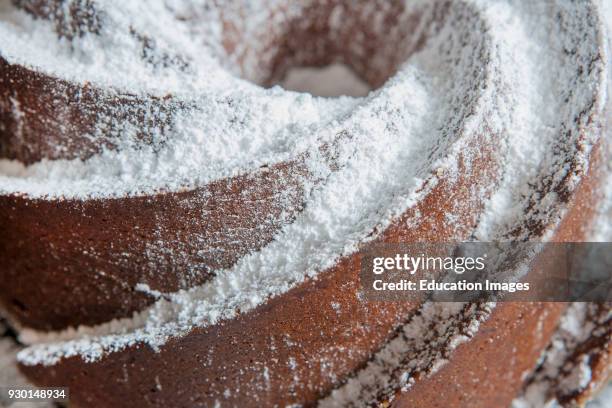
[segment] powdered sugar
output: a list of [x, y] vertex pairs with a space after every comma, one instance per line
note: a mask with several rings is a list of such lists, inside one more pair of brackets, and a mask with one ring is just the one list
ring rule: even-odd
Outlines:
[[[564, 46], [559, 39], [564, 38], [561, 34], [551, 36], [549, 31], [555, 29], [553, 20], [531, 25], [528, 17], [514, 20], [515, 28], [511, 31], [516, 50], [521, 52], [513, 54], [507, 64], [517, 63], [524, 77], [539, 79], [521, 86], [516, 90], [521, 94], [523, 103], [517, 105], [517, 119], [513, 126], [506, 171], [500, 188], [489, 202], [487, 210], [480, 222], [476, 235], [477, 239], [486, 240], [493, 234], [524, 233], [523, 239], [529, 232], [517, 227], [526, 217], [533, 220], [539, 218], [543, 230], [553, 225], [563, 211], [553, 216], [549, 211], [557, 208], [553, 203], [560, 201], [555, 187], [532, 188], [552, 180], [561, 180], [572, 177], [575, 181], [588, 171], [589, 162], [578, 164], [574, 173], [568, 173], [573, 157], [581, 159], [582, 155], [558, 154], [568, 149], [560, 146], [571, 142], [557, 136], [566, 129], [568, 118], [558, 114], [574, 115], [576, 111], [568, 110], [568, 90], [558, 86], [559, 81], [571, 83], [573, 72], [565, 63], [557, 66], [551, 66], [542, 62], [545, 58], [556, 59], [554, 53]], [[597, 115], [599, 121], [603, 120], [608, 82], [606, 68], [593, 73], [599, 87], [594, 101], [586, 102], [587, 95], [571, 94], [575, 99], [573, 109], [584, 104], [596, 103], [596, 109], [592, 112]], [[575, 138], [581, 149], [588, 150], [601, 139], [600, 121], [595, 126], [584, 124], [581, 132], [568, 132], [568, 136]], [[515, 8], [523, 7], [523, 16], [540, 15], [546, 13], [549, 6], [543, 3], [529, 3]], [[604, 62], [609, 58], [606, 50], [602, 48]], [[497, 16], [504, 16], [503, 8], [497, 11]], [[584, 44], [585, 48], [600, 46], [596, 44]], [[533, 59], [533, 55], [539, 55], [538, 59]], [[555, 230], [548, 228], [548, 234]], [[513, 17], [504, 17], [511, 21]], [[577, 188], [575, 183], [571, 188]]]
[[[414, 64], [407, 66], [384, 87], [358, 106], [344, 126], [333, 133], [345, 130], [351, 137], [351, 142], [339, 147], [336, 155], [338, 163], [344, 163], [342, 169], [327, 177], [325, 186], [312, 192], [307, 206], [294, 223], [285, 227], [271, 244], [259, 252], [243, 258], [230, 270], [218, 271], [212, 282], [201, 287], [169, 295], [144, 313], [146, 323], [132, 335], [108, 337], [92, 348], [89, 340], [79, 340], [63, 345], [42, 346], [52, 354], [54, 349], [85, 354], [92, 359], [106, 348], [125, 347], [139, 338], [154, 346], [162, 345], [169, 334], [181, 334], [194, 325], [213, 324], [220, 319], [233, 317], [236, 309], [247, 311], [274, 295], [282, 293], [308, 277], [334, 264], [340, 255], [354, 252], [373, 228], [384, 229], [393, 218], [415, 202], [418, 196], [428, 191], [435, 178], [425, 185], [423, 180], [432, 167], [431, 159], [425, 152], [430, 151], [436, 169], [456, 168], [456, 156], [445, 151], [438, 135], [448, 127], [446, 113], [450, 111], [449, 101], [464, 90], [453, 81], [459, 69], [472, 76], [472, 70], [481, 71], [479, 67], [470, 65], [472, 60], [469, 53], [465, 52], [460, 57], [464, 64], [456, 68], [444, 63], [429, 61], [434, 57], [426, 53], [415, 56]], [[444, 138], [453, 150], [465, 150], [465, 142], [460, 138], [452, 145], [453, 135], [445, 132]], [[466, 105], [464, 109], [480, 110], [485, 105], [481, 95], [475, 94], [478, 105]], [[479, 86], [477, 81], [489, 79], [476, 76], [466, 86]], [[446, 36], [454, 36], [454, 31], [447, 31], [437, 40], [443, 42]], [[436, 90], [431, 83], [431, 73], [436, 73]], [[473, 116], [466, 126], [472, 126], [477, 121]], [[431, 71], [427, 73], [419, 68], [423, 64]], [[481, 127], [475, 127], [466, 133], [477, 132]]]
[[434, 373], [446, 363], [446, 357], [459, 345], [469, 340], [477, 331], [480, 323], [485, 320], [494, 304], [482, 305], [455, 303], [425, 303], [420, 310], [384, 348], [377, 353], [364, 369], [360, 370], [342, 386], [332, 392], [330, 396], [320, 401], [321, 407], [336, 407], [351, 406], [357, 403], [367, 406], [380, 401], [383, 396], [390, 398], [396, 390], [409, 388], [413, 380], [412, 376], [418, 373]]
[[595, 346], [584, 347], [589, 342], [607, 336], [609, 341], [610, 312], [603, 306], [590, 303], [573, 303], [561, 320], [559, 328], [553, 337], [550, 345], [543, 355], [538, 368], [533, 375], [528, 378], [527, 385], [522, 394], [514, 401], [512, 406], [516, 408], [525, 408], [551, 406], [557, 401], [566, 403], [576, 396], [586, 391], [593, 386], [591, 374], [591, 356], [607, 350], [600, 350]]
[[[560, 323], [559, 329], [553, 337], [551, 344], [542, 356], [537, 372], [528, 378], [528, 383], [522, 394], [513, 401], [512, 408], [556, 407], [561, 403], [565, 405], [576, 405], [575, 397], [584, 394], [589, 396], [595, 386], [603, 384], [594, 384], [591, 375], [591, 354], [608, 353], [593, 346], [585, 348], [584, 344], [599, 337], [607, 335], [609, 340], [610, 311], [604, 304], [599, 313], [595, 304], [577, 303], [571, 305]], [[593, 224], [592, 241], [608, 242], [612, 240], [611, 220], [612, 192], [611, 186], [612, 168], [612, 146], [608, 129], [604, 155], [604, 163], [601, 198], [602, 202], [598, 210], [597, 219]], [[603, 2], [604, 17], [608, 25], [608, 32], [612, 31], [612, 5], [608, 2]], [[607, 395], [592, 406], [610, 406], [610, 390], [608, 386]], [[608, 107], [606, 122], [610, 123], [610, 111]], [[612, 72], [608, 70], [608, 78], [612, 77]]]
[[[201, 52], [212, 48], [197, 44], [205, 39], [210, 42], [222, 41], [211, 33], [197, 32], [202, 38], [193, 38], [188, 23], [181, 23], [162, 1], [143, 2], [100, 2], [101, 33], [49, 42], [55, 36], [52, 23], [32, 17], [5, 4], [0, 19], [0, 37], [5, 38], [0, 55], [11, 63], [24, 65], [56, 77], [79, 83], [87, 82], [104, 89], [111, 87], [107, 92], [163, 97], [170, 95], [174, 100], [182, 101], [185, 109], [174, 109], [167, 113], [173, 124], [170, 130], [155, 126], [149, 130], [152, 144], [134, 142], [139, 127], [110, 119], [99, 126], [121, 127], [122, 131], [117, 137], [115, 149], [105, 151], [86, 160], [44, 160], [27, 167], [16, 161], [0, 160], [0, 192], [52, 197], [102, 197], [149, 193], [154, 191], [193, 188], [221, 178], [233, 176], [290, 159], [331, 139], [343, 129], [340, 124], [358, 101], [349, 98], [323, 99], [285, 91], [279, 88], [264, 89], [232, 75], [220, 66], [220, 62], [212, 52]], [[155, 50], [149, 51], [157, 56], [178, 49], [189, 63], [189, 69], [182, 69], [174, 64], [155, 64], [141, 57], [143, 46], [138, 37], [133, 34], [134, 30], [144, 33], [155, 32]]]

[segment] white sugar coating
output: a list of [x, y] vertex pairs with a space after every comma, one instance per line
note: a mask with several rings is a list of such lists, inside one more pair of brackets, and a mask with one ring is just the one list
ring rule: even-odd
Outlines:
[[[141, 326], [128, 335], [112, 335], [100, 338], [76, 340], [62, 344], [50, 344], [22, 353], [23, 361], [33, 362], [43, 355], [45, 363], [53, 363], [65, 353], [85, 355], [89, 359], [99, 358], [103, 351], [123, 348], [137, 341], [144, 341], [155, 347], [162, 345], [168, 336], [184, 333], [195, 325], [207, 325], [234, 316], [238, 308], [245, 313], [270, 297], [284, 292], [310, 276], [335, 264], [339, 257], [354, 252], [373, 229], [384, 230], [394, 217], [401, 213], [431, 188], [436, 179], [423, 186], [423, 180], [433, 168], [455, 169], [457, 152], [467, 149], [462, 139], [457, 139], [446, 128], [453, 98], [465, 92], [464, 87], [477, 85], [489, 89], [479, 95], [474, 106], [466, 105], [464, 109], [473, 109], [474, 113], [464, 127], [453, 131], [469, 134], [482, 131], [484, 109], [493, 98], [496, 87], [486, 70], [482, 70], [468, 51], [459, 51], [458, 55], [440, 56], [435, 45], [419, 54], [364, 106], [356, 109], [350, 122], [349, 132], [356, 143], [341, 146], [338, 153], [339, 161], [347, 163], [342, 169], [330, 175], [323, 186], [312, 193], [307, 206], [294, 222], [281, 230], [275, 240], [261, 251], [244, 257], [232, 269], [218, 271], [210, 282], [199, 287], [169, 295], [129, 322], [127, 327]], [[506, 108], [489, 115], [490, 126], [508, 123]], [[448, 40], [459, 33], [447, 26], [434, 41], [439, 44], [453, 44]], [[454, 80], [460, 73], [470, 75], [474, 69], [479, 73], [474, 79], [459, 83]], [[460, 58], [460, 65], [447, 64], [453, 58]], [[450, 154], [444, 150], [444, 139], [448, 139]], [[486, 41], [487, 37], [474, 36], [473, 41]], [[461, 109], [453, 109], [453, 115], [461, 115]], [[432, 149], [433, 164], [426, 152]], [[472, 84], [478, 78], [483, 84]], [[435, 76], [435, 87], [431, 82]]]
[[[527, 18], [514, 22], [524, 29], [517, 28], [511, 33], [517, 50], [525, 51], [524, 58], [513, 58], [508, 63], [517, 63], [528, 77], [538, 80], [529, 82], [529, 86], [523, 86], [516, 90], [522, 94], [522, 100], [527, 102], [516, 105], [517, 121], [514, 134], [509, 139], [509, 153], [506, 164], [507, 168], [500, 187], [488, 203], [485, 215], [481, 218], [476, 234], [476, 238], [485, 241], [501, 228], [509, 232], [527, 218], [536, 218], [548, 211], [543, 208], [554, 208], [551, 204], [558, 200], [557, 193], [552, 190], [545, 196], [532, 187], [552, 178], [559, 180], [568, 175], [567, 167], [570, 163], [560, 164], [559, 159], [564, 160], [563, 155], [559, 155], [558, 141], [565, 143], [570, 141], [559, 138], [559, 131], [564, 128], [552, 124], [558, 122], [558, 113], [569, 109], [564, 100], [568, 95], [568, 89], [560, 88], [558, 83], [570, 83], [574, 72], [569, 66], [560, 66], [552, 69], [543, 62], [543, 58], [555, 59], [554, 53], [565, 47], [562, 35], [550, 35], [551, 22], [543, 23], [541, 27], [526, 28]], [[607, 101], [608, 72], [605, 68], [599, 73], [601, 97], [594, 100], [598, 107], [594, 110], [602, 121]], [[585, 140], [581, 141], [585, 149], [590, 149], [599, 140], [600, 132], [595, 125], [584, 132]], [[525, 7], [525, 14], [545, 14], [549, 6], [540, 2]], [[581, 162], [582, 170], [572, 175], [577, 182], [581, 173], [588, 171], [589, 162]], [[579, 106], [583, 106], [586, 95], [580, 95], [574, 102]], [[608, 49], [602, 50], [604, 61], [609, 62]], [[606, 31], [601, 29], [601, 35], [606, 37]], [[503, 16], [504, 10], [496, 10]], [[556, 216], [557, 220], [562, 216], [562, 212]], [[549, 219], [545, 223], [555, 223]], [[551, 234], [555, 229], [548, 229]], [[602, 38], [601, 43], [607, 42]]]
[[382, 393], [393, 396], [393, 391], [408, 388], [414, 380], [413, 375], [417, 373], [434, 373], [447, 362], [445, 356], [459, 345], [469, 340], [477, 331], [481, 322], [485, 320], [495, 304], [482, 305], [459, 303], [441, 303], [427, 302], [421, 308], [419, 314], [412, 317], [399, 334], [387, 343], [368, 363], [366, 367], [359, 371], [342, 386], [320, 401], [319, 407], [343, 407], [358, 404], [368, 406], [379, 401]]
[[[103, 88], [110, 86], [119, 91], [139, 95], [165, 96], [169, 94], [193, 108], [178, 110], [172, 113], [174, 126], [169, 135], [152, 134], [154, 141], [152, 145], [133, 144], [133, 135], [139, 129], [128, 127], [118, 141], [119, 148], [96, 155], [88, 160], [44, 160], [27, 167], [16, 161], [0, 159], [0, 194], [18, 193], [32, 196], [65, 197], [104, 197], [197, 187], [218, 179], [237, 175], [292, 158], [329, 140], [349, 126], [340, 124], [345, 121], [357, 103], [366, 107], [369, 101], [359, 101], [352, 98], [314, 98], [310, 95], [284, 91], [280, 88], [265, 89], [237, 77], [221, 67], [213, 46], [202, 42], [221, 43], [213, 28], [219, 21], [213, 18], [195, 32], [190, 22], [180, 23], [175, 13], [167, 8], [163, 0], [143, 2], [97, 1], [104, 22], [102, 32], [68, 40], [48, 41], [55, 36], [52, 23], [34, 18], [3, 1], [0, 11], [0, 55], [10, 63], [23, 65], [53, 76], [81, 83], [85, 81]], [[133, 30], [147, 34], [155, 33], [156, 53], [163, 55], [170, 50], [181, 52], [192, 68], [183, 70], [171, 65], [167, 67], [147, 63], [141, 58], [142, 42], [132, 34]], [[183, 5], [203, 10], [206, 1], [186, 1]], [[20, 107], [14, 106], [18, 116]]]
[[590, 362], [591, 354], [599, 351], [592, 346], [585, 348], [585, 343], [604, 334], [610, 320], [610, 311], [600, 311], [595, 303], [571, 303], [563, 316], [549, 346], [542, 355], [536, 371], [527, 380], [527, 385], [519, 396], [512, 402], [512, 408], [533, 408], [547, 406], [555, 406], [559, 398], [567, 397], [586, 390], [593, 386], [592, 372]]
[[[536, 65], [531, 58], [515, 59], [527, 75], [530, 68], [533, 74], [542, 76], [540, 81], [530, 84], [535, 88], [525, 88], [523, 97], [532, 104], [519, 105], [517, 111], [522, 123], [532, 129], [522, 128], [510, 140], [511, 154], [507, 163], [508, 168], [507, 177], [503, 179], [501, 188], [491, 199], [487, 210], [479, 225], [476, 237], [486, 241], [499, 239], [524, 216], [522, 202], [515, 197], [528, 196], [530, 191], [524, 181], [534, 178], [541, 169], [546, 145], [533, 143], [532, 132], [535, 128], [543, 137], [554, 137], [554, 130], [549, 125], [554, 119], [555, 111], [560, 105], [554, 94], [545, 91], [554, 88], [553, 82], [558, 80], [538, 71], [547, 66], [540, 59]], [[359, 371], [341, 387], [333, 391], [329, 397], [321, 401], [322, 406], [335, 407], [368, 405], [368, 401], [378, 401], [383, 390], [387, 389], [391, 398], [394, 390], [411, 386], [410, 373], [416, 371], [413, 366], [403, 367], [401, 363], [412, 357], [415, 366], [431, 364], [431, 360], [413, 357], [420, 349], [415, 343], [426, 337], [431, 327], [443, 326], [449, 317], [442, 314], [426, 324], [425, 329], [417, 330], [410, 336], [398, 336], [391, 341], [369, 362], [367, 367]], [[561, 378], [560, 388], [568, 394], [588, 386], [591, 380], [588, 358], [584, 356], [570, 371], [562, 376], [559, 372], [559, 366], [578, 344], [589, 338], [593, 333], [594, 325], [585, 315], [585, 303], [577, 303], [572, 305], [562, 319], [560, 328], [555, 337], [572, 338], [562, 343], [553, 343], [553, 349], [546, 351], [547, 364], [543, 377]], [[605, 192], [599, 211], [599, 219], [593, 223], [592, 241], [612, 242], [612, 139], [605, 146], [610, 150], [603, 156], [608, 163], [607, 176], [602, 182]], [[550, 390], [550, 383], [535, 381], [525, 390], [525, 394], [513, 401], [512, 408], [529, 408], [542, 407], [551, 402], [547, 394]], [[534, 33], [546, 37], [548, 32], [516, 29], [511, 31], [518, 44], [522, 44], [523, 50], [532, 55], [542, 55], [542, 50], [529, 47], [542, 47], [544, 37], [536, 38]], [[450, 351], [469, 338], [459, 335], [455, 340], [450, 342], [445, 350]], [[474, 327], [471, 336], [477, 331], [478, 325], [488, 314], [473, 316]], [[411, 321], [403, 328], [404, 332], [418, 326], [420, 317], [415, 321]], [[508, 18], [501, 9], [492, 8], [491, 12], [501, 19]], [[452, 309], [455, 305], [437, 304], [438, 312]], [[425, 303], [424, 310], [432, 310], [434, 306]], [[438, 365], [447, 363], [445, 359], [438, 357]], [[548, 111], [534, 108], [548, 105]], [[385, 355], [392, 355], [395, 357], [385, 360]], [[612, 6], [609, 21], [612, 26]], [[449, 316], [457, 317], [456, 311]], [[536, 15], [533, 10], [529, 15]], [[529, 6], [537, 8], [537, 4]]]
[[[592, 382], [589, 355], [590, 349], [582, 350], [577, 359], [575, 353], [583, 343], [595, 335], [598, 327], [595, 323], [598, 320], [588, 316], [590, 310], [594, 306], [584, 303], [574, 303], [568, 309], [560, 323], [559, 328], [553, 337], [551, 344], [541, 357], [538, 370], [535, 375], [530, 378], [527, 386], [517, 398], [512, 402], [512, 408], [537, 408], [547, 406], [553, 407], [558, 406], [557, 398], [581, 392], [593, 386]], [[612, 132], [608, 129], [604, 156], [605, 166], [603, 177], [601, 183], [603, 187], [601, 204], [598, 209], [597, 217], [593, 224], [593, 228], [591, 241], [598, 242], [612, 242]], [[612, 404], [612, 387], [608, 386], [604, 394], [593, 403], [587, 406], [599, 406], [606, 407]], [[603, 2], [604, 17], [608, 27], [608, 32], [612, 33], [612, 4], [608, 2]], [[612, 110], [608, 109], [608, 123], [612, 123], [611, 116]], [[609, 69], [608, 76], [612, 78], [612, 73]], [[608, 326], [610, 316], [608, 311]]]
[[583, 389], [588, 386], [592, 379], [592, 375], [591, 368], [589, 364], [589, 356], [583, 355], [580, 359], [571, 369], [570, 373], [561, 380], [559, 385], [563, 390], [570, 391], [578, 389], [579, 390]]

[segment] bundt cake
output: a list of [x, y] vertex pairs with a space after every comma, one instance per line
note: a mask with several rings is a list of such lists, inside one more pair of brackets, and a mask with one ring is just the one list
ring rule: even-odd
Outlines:
[[[594, 0], [418, 0], [357, 2], [350, 0], [146, 0], [1, 0], [0, 13], [0, 305], [26, 347], [18, 355], [20, 369], [35, 385], [70, 387], [70, 406], [294, 406], [507, 407], [516, 396], [538, 387], [563, 404], [581, 404], [608, 378], [611, 346], [610, 305], [528, 302], [371, 302], [364, 298], [359, 276], [360, 253], [376, 244], [411, 242], [512, 241], [589, 241], [606, 175], [607, 92], [610, 58], [600, 3]], [[326, 66], [334, 62], [348, 66], [373, 89], [367, 96], [321, 98], [277, 86], [293, 66]], [[589, 371], [588, 380], [556, 386], [546, 374], [561, 363]], [[545, 358], [561, 343], [568, 345], [556, 360]], [[574, 323], [589, 328], [585, 336], [566, 329]]]

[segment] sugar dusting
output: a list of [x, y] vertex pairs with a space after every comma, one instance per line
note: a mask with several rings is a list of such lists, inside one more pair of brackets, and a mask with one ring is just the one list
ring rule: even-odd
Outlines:
[[[88, 360], [98, 359], [106, 352], [121, 349], [142, 340], [153, 347], [160, 347], [169, 336], [179, 336], [195, 325], [208, 325], [234, 316], [238, 309], [245, 313], [271, 297], [281, 293], [334, 264], [339, 257], [355, 252], [372, 230], [383, 230], [394, 218], [416, 202], [436, 182], [436, 178], [424, 181], [432, 169], [447, 169], [450, 175], [457, 167], [457, 152], [467, 149], [462, 133], [473, 134], [482, 130], [484, 110], [497, 85], [491, 82], [490, 72], [478, 66], [470, 53], [439, 54], [437, 46], [416, 55], [384, 86], [358, 105], [348, 120], [329, 132], [335, 134], [343, 130], [350, 135], [350, 143], [339, 146], [336, 157], [343, 167], [327, 177], [325, 185], [313, 190], [304, 210], [295, 221], [281, 230], [274, 241], [258, 252], [244, 257], [231, 269], [218, 271], [212, 281], [202, 286], [168, 295], [134, 318], [120, 325], [129, 333], [78, 339], [64, 343], [43, 344], [20, 354], [23, 362], [51, 364], [64, 356], [80, 354]], [[488, 116], [489, 126], [500, 126], [509, 121], [507, 110], [501, 109]], [[448, 27], [435, 40], [437, 44], [452, 44], [457, 31]], [[450, 107], [455, 97], [466, 93], [466, 86], [470, 92], [467, 103], [458, 110]], [[111, 324], [102, 327], [98, 334], [108, 333], [109, 328], [114, 331], [117, 325]], [[472, 115], [463, 127], [460, 121], [464, 114], [472, 110]], [[462, 84], [453, 79], [460, 74], [469, 76]], [[471, 91], [482, 86], [489, 90], [481, 94]], [[481, 37], [473, 35], [471, 41], [482, 41]], [[455, 66], [453, 62], [457, 57], [461, 63]], [[450, 111], [454, 119], [448, 124]], [[456, 13], [465, 12], [458, 7]]]
[[541, 360], [534, 374], [527, 379], [527, 385], [520, 396], [513, 401], [512, 408], [532, 408], [546, 406], [552, 406], [557, 403], [570, 406], [574, 397], [594, 386], [591, 375], [591, 358], [598, 352], [607, 352], [596, 347], [584, 347], [588, 342], [598, 338], [608, 337], [608, 344], [610, 335], [609, 327], [612, 317], [610, 311], [605, 308], [592, 303], [572, 303], [562, 318], [557, 331], [554, 335], [549, 346], [542, 355]]
[[[591, 375], [591, 357], [599, 352], [608, 353], [605, 349], [599, 350], [595, 347], [585, 347], [585, 343], [607, 335], [610, 342], [610, 324], [612, 317], [609, 307], [604, 306], [599, 308], [595, 304], [583, 303], [573, 303], [568, 309], [561, 321], [548, 349], [544, 351], [535, 373], [527, 378], [527, 384], [520, 395], [512, 402], [512, 408], [528, 408], [566, 406], [576, 406], [575, 396], [579, 396], [583, 393], [591, 393], [594, 386], [604, 384], [595, 384]], [[601, 201], [591, 235], [592, 242], [612, 242], [612, 140], [609, 125], [612, 121], [612, 110], [608, 106], [607, 117], [608, 128], [604, 156], [604, 170], [602, 181]], [[588, 404], [589, 407], [606, 407], [612, 405], [612, 387], [608, 386], [596, 400]], [[604, 20], [608, 27], [608, 33], [612, 33], [612, 3], [603, 1], [602, 6]], [[608, 70], [608, 79], [612, 78], [612, 71]], [[608, 46], [612, 45], [608, 37]]]
[[368, 362], [367, 366], [358, 372], [339, 388], [334, 390], [329, 396], [318, 403], [322, 407], [337, 407], [352, 406], [358, 402], [364, 406], [377, 403], [382, 397], [390, 398], [395, 390], [406, 390], [413, 383], [415, 374], [432, 374], [445, 364], [448, 356], [456, 347], [470, 339], [477, 331], [481, 322], [485, 320], [495, 304], [434, 303], [430, 302], [423, 305], [418, 314], [412, 317], [407, 324], [403, 326], [399, 334], [390, 341]]
[[[199, 187], [216, 180], [250, 172], [263, 166], [286, 161], [328, 142], [345, 129], [342, 123], [359, 101], [347, 97], [330, 99], [314, 98], [308, 94], [284, 91], [279, 87], [265, 89], [233, 75], [221, 66], [220, 58], [213, 52], [222, 40], [216, 32], [194, 32], [191, 24], [177, 19], [176, 10], [169, 10], [163, 0], [144, 3], [107, 1], [95, 3], [101, 8], [102, 31], [95, 35], [90, 33], [68, 40], [48, 41], [56, 36], [53, 24], [33, 17], [5, 2], [0, 9], [0, 37], [4, 39], [0, 55], [10, 63], [23, 65], [66, 80], [91, 83], [114, 95], [127, 93], [162, 98], [169, 95], [187, 108], [166, 112], [173, 125], [170, 130], [157, 125], [149, 129], [150, 145], [137, 142], [138, 125], [131, 123], [119, 123], [115, 118], [104, 118], [96, 132], [104, 133], [106, 128], [118, 127], [121, 132], [113, 142], [116, 146], [86, 160], [43, 160], [27, 167], [15, 160], [0, 159], [0, 194], [24, 194], [34, 197], [112, 197]], [[155, 33], [155, 48], [145, 51], [160, 58], [174, 50], [182, 51], [180, 59], [188, 61], [188, 68], [183, 68], [175, 62], [166, 64], [142, 58], [143, 46], [141, 38], [135, 32]], [[131, 115], [128, 106], [123, 113], [120, 106], [114, 116]], [[208, 2], [196, 1], [189, 7], [204, 6]], [[312, 165], [324, 171], [314, 158]], [[14, 114], [19, 117], [19, 107], [15, 105]], [[204, 38], [212, 44], [201, 44]]]
[[[509, 10], [504, 7], [490, 7], [488, 16], [495, 27], [506, 28], [506, 40], [515, 41], [512, 55], [508, 55], [507, 65], [520, 61], [519, 78], [540, 78], [535, 82], [530, 82], [528, 87], [518, 87], [523, 102], [517, 109], [518, 124], [510, 140], [510, 154], [506, 165], [507, 171], [499, 189], [490, 200], [487, 211], [481, 220], [475, 237], [482, 240], [501, 240], [525, 217], [523, 200], [531, 194], [527, 180], [541, 178], [541, 172], [551, 167], [551, 162], [546, 160], [546, 143], [536, 144], [530, 131], [536, 131], [542, 141], [547, 140], [552, 141], [557, 130], [549, 125], [554, 122], [555, 110], [561, 108], [558, 95], [550, 92], [559, 76], [550, 76], [540, 71], [549, 68], [540, 58], [534, 65], [533, 55], [546, 56], [549, 51], [541, 48], [550, 33], [532, 28], [542, 27], [525, 16], [543, 15], [543, 9], [533, 11], [543, 5], [532, 4], [525, 8], [523, 18], [516, 19], [506, 14]], [[367, 366], [321, 402], [322, 406], [336, 407], [349, 406], [363, 400], [364, 406], [371, 402], [380, 401], [383, 390], [388, 390], [387, 398], [392, 398], [394, 390], [408, 388], [414, 371], [429, 373], [426, 369], [416, 370], [411, 366], [402, 369], [403, 358], [421, 348], [412, 341], [427, 337], [428, 330], [420, 330], [413, 336], [398, 336], [377, 353]], [[578, 303], [572, 305], [562, 319], [561, 327], [555, 336], [551, 350], [546, 351], [548, 375], [553, 378], [560, 377], [560, 388], [567, 394], [590, 385], [591, 379], [588, 357], [584, 356], [564, 374], [559, 373], [559, 365], [566, 362], [565, 358], [575, 350], [576, 346], [593, 335], [593, 322], [584, 314], [585, 304]], [[610, 231], [612, 198], [610, 184], [603, 181], [606, 193], [599, 210], [601, 219], [593, 224], [597, 227], [591, 234], [596, 241], [612, 241]], [[519, 408], [544, 406], [550, 396], [539, 381], [534, 381], [523, 397], [514, 401], [513, 406]], [[445, 319], [457, 320], [457, 312], [451, 316], [434, 318], [427, 325], [435, 331], [448, 324]], [[488, 310], [473, 319], [474, 326], [469, 336], [477, 331], [479, 322], [485, 319], [494, 305], [490, 305]], [[450, 341], [445, 352], [450, 352], [466, 339], [460, 336], [454, 341]], [[431, 361], [414, 358], [414, 365], [431, 364]], [[612, 166], [612, 146], [606, 144], [611, 150], [605, 157]], [[427, 312], [433, 306], [424, 304], [424, 319], [431, 315]], [[408, 330], [416, 324], [412, 320], [403, 329]], [[445, 359], [438, 358], [436, 367], [445, 364]], [[611, 166], [605, 179], [612, 177]], [[567, 326], [574, 326], [569, 335]], [[503, 25], [503, 21], [516, 23]], [[437, 306], [445, 310], [449, 306]], [[523, 236], [529, 240], [536, 237]], [[394, 358], [384, 358], [390, 354]]]
[[[145, 320], [140, 316], [132, 321], [146, 322], [144, 326], [127, 335], [105, 337], [98, 340], [76, 340], [67, 344], [47, 344], [22, 354], [24, 362], [35, 363], [43, 355], [47, 363], [55, 361], [62, 353], [87, 355], [90, 359], [98, 358], [104, 349], [120, 349], [140, 339], [154, 346], [160, 346], [168, 336], [186, 331], [194, 325], [213, 324], [221, 318], [230, 318], [236, 309], [247, 310], [259, 304], [269, 296], [282, 293], [311, 274], [333, 264], [340, 254], [353, 252], [358, 242], [362, 242], [364, 233], [377, 225], [382, 225], [409, 206], [416, 198], [412, 192], [424, 174], [422, 170], [430, 168], [430, 162], [420, 163], [416, 159], [425, 145], [435, 139], [432, 134], [429, 139], [409, 138], [403, 145], [394, 132], [389, 132], [388, 122], [402, 125], [405, 134], [421, 135], [432, 131], [431, 127], [418, 127], [443, 122], [449, 109], [441, 96], [463, 90], [444, 90], [444, 75], [456, 73], [440, 71], [435, 84], [441, 88], [435, 89], [419, 66], [427, 67], [429, 74], [435, 72], [436, 56], [427, 50], [414, 57], [412, 64], [407, 66], [370, 100], [370, 104], [356, 110], [350, 122], [352, 135], [361, 142], [357, 150], [352, 145], [340, 154], [352, 157], [345, 170], [331, 177], [324, 189], [315, 192], [308, 207], [295, 223], [286, 227], [275, 241], [258, 253], [245, 257], [231, 270], [219, 272], [213, 282], [200, 287], [170, 295], [145, 312]], [[516, 32], [525, 32], [520, 25], [530, 21], [524, 16], [512, 15], [517, 11], [502, 3], [495, 7], [479, 4], [487, 19], [489, 29], [500, 44], [504, 44], [509, 54], [501, 54], [500, 58], [516, 57], [517, 47]], [[510, 70], [507, 74], [519, 93], [513, 96], [530, 106], [534, 103], [523, 99], [526, 87], [518, 85], [530, 80], [524, 73]], [[538, 157], [542, 147], [536, 144], [520, 142], [525, 154]], [[378, 106], [401, 106], [402, 117], [384, 116], [388, 109], [372, 109]], [[361, 186], [353, 196], [347, 195], [346, 186], [356, 184]], [[384, 136], [398, 148], [391, 151], [385, 148]], [[506, 129], [510, 134], [521, 133], [526, 128], [512, 127]], [[513, 182], [521, 184], [521, 180], [513, 177], [515, 168], [507, 172]], [[380, 179], [384, 175], [398, 175], [398, 181]], [[455, 35], [451, 30], [440, 35], [439, 40]], [[502, 69], [506, 64], [493, 61], [495, 69]], [[502, 115], [513, 115], [512, 111], [504, 112], [497, 103]], [[380, 135], [376, 140], [368, 139], [369, 134]], [[330, 203], [335, 203], [334, 213], [330, 212]], [[427, 116], [427, 111], [436, 113], [434, 118]], [[387, 209], [381, 211], [380, 204], [385, 202]], [[500, 118], [498, 126], [509, 123]], [[316, 253], [323, 246], [327, 247], [325, 251]], [[559, 58], [552, 51], [550, 58]], [[445, 86], [451, 86], [450, 77]], [[541, 129], [536, 125], [531, 131]], [[516, 161], [509, 158], [509, 165]], [[529, 60], [527, 51], [523, 57]], [[403, 165], [412, 162], [413, 166]]]

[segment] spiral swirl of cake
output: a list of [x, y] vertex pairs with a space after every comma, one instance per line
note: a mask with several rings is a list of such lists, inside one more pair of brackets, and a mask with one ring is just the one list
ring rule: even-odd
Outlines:
[[[0, 303], [28, 346], [19, 356], [21, 369], [39, 386], [69, 386], [75, 406], [357, 406], [391, 402], [400, 406], [507, 406], [545, 349], [566, 306], [560, 303], [462, 304], [364, 301], [359, 291], [359, 252], [376, 243], [488, 241], [578, 241], [588, 239], [588, 226], [596, 207], [606, 123], [609, 53], [597, 1], [463, 0], [354, 1], [348, 0], [176, 0], [123, 1], [105, 0], [15, 0], [0, 1], [0, 281]], [[325, 66], [337, 61], [348, 66], [374, 89], [367, 97], [320, 98], [275, 86], [293, 66]], [[592, 362], [593, 376], [603, 382], [610, 330], [598, 344], [601, 358]], [[574, 402], [586, 395], [586, 388], [572, 397]]]

